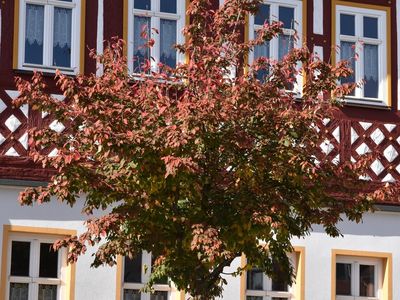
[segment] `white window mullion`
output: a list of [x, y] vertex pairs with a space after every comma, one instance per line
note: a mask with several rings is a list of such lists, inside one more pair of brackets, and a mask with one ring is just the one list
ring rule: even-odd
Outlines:
[[32, 288], [30, 290], [32, 293], [31, 298], [28, 299], [37, 300], [38, 298], [38, 293], [39, 289], [37, 280], [36, 280], [39, 276], [40, 251], [40, 244], [38, 240], [34, 238], [31, 243], [31, 250], [30, 269], [30, 273], [32, 280], [33, 283], [31, 285]]
[[50, 42], [52, 41], [53, 23], [54, 7], [50, 5], [45, 5], [44, 16], [44, 24], [43, 45], [43, 65], [46, 67], [51, 66], [52, 52], [51, 46]]
[[[151, 46], [151, 57], [152, 57], [151, 61], [151, 65], [152, 71], [157, 72], [158, 72], [158, 64], [160, 60], [160, 22], [160, 17], [152, 17], [151, 19], [151, 29], [150, 33], [155, 42], [153, 46], [152, 48]], [[156, 33], [152, 28], [156, 28], [159, 32], [159, 33]]]
[[[270, 58], [277, 59], [278, 59], [279, 51], [279, 42], [278, 37], [276, 37], [271, 40], [270, 41]], [[279, 13], [279, 6], [275, 4], [270, 4], [270, 16], [269, 16], [271, 24], [274, 21], [279, 21], [279, 17], [278, 19]]]

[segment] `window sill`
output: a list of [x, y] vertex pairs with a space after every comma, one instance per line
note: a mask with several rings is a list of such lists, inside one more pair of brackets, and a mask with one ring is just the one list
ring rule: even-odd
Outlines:
[[41, 72], [45, 77], [50, 76], [54, 77], [56, 70], [59, 70], [62, 74], [74, 76], [77, 75], [77, 68], [65, 68], [49, 67], [38, 65], [24, 65], [15, 70], [14, 68], [14, 72], [18, 74], [31, 74], [35, 71]]
[[378, 109], [385, 110], [390, 110], [392, 107], [382, 100], [376, 99], [376, 100], [368, 98], [362, 98], [346, 97], [342, 102], [344, 105], [349, 106]]

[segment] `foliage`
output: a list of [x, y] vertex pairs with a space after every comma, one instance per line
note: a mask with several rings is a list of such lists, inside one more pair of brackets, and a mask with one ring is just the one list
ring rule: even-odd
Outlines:
[[[121, 41], [112, 43], [103, 54], [95, 57], [105, 70], [102, 75], [80, 75], [73, 78], [57, 73], [58, 86], [68, 100], [58, 101], [48, 94], [41, 75], [36, 73], [30, 83], [17, 78], [20, 96], [16, 104], [29, 103], [34, 109], [50, 113], [68, 128], [60, 134], [47, 128], [35, 128], [31, 133], [30, 146], [32, 159], [48, 168], [54, 168], [55, 174], [45, 187], [30, 188], [20, 194], [20, 201], [26, 205], [51, 201], [51, 196], [72, 206], [84, 194], [84, 211], [88, 215], [87, 230], [84, 234], [58, 243], [58, 246], [71, 246], [70, 260], [74, 261], [90, 246], [100, 243], [93, 265], [114, 264], [117, 255], [134, 256], [144, 250], [151, 252], [157, 259], [158, 270], [155, 276], [167, 275], [178, 287], [201, 299], [211, 299], [221, 294], [223, 283], [222, 272], [236, 257], [246, 254], [248, 265], [243, 269], [237, 269], [236, 275], [255, 265], [271, 276], [274, 261], [278, 261], [288, 271], [288, 279], [292, 279], [293, 273], [286, 255], [292, 251], [291, 237], [308, 235], [313, 224], [321, 224], [330, 236], [338, 236], [337, 222], [344, 216], [351, 220], [360, 221], [363, 212], [371, 208], [373, 201], [385, 199], [389, 196], [383, 186], [364, 191], [368, 184], [357, 179], [364, 173], [373, 154], [354, 164], [347, 162], [334, 162], [321, 154], [319, 146], [327, 138], [325, 131], [316, 129], [326, 117], [333, 118], [340, 99], [352, 89], [352, 85], [338, 85], [339, 78], [351, 74], [345, 61], [333, 66], [315, 57], [305, 48], [295, 49], [279, 62], [261, 58], [249, 66], [245, 63], [247, 55], [256, 46], [281, 34], [280, 23], [265, 24], [254, 41], [243, 41], [241, 37], [247, 14], [256, 12], [260, 0], [227, 0], [221, 10], [213, 11], [208, 0], [192, 0], [188, 10], [192, 23], [185, 29], [186, 43], [176, 47], [189, 58], [175, 69], [159, 65], [160, 73], [150, 69], [152, 61], [143, 64], [144, 72], [137, 79], [129, 75]], [[302, 97], [288, 90], [300, 77], [303, 81]], [[42, 149], [53, 145], [57, 146], [58, 154], [53, 157], [45, 156]], [[258, 81], [256, 75], [262, 70], [266, 71], [266, 80]], [[93, 213], [100, 210], [102, 217], [94, 217]], [[398, 189], [391, 187], [394, 195]]]

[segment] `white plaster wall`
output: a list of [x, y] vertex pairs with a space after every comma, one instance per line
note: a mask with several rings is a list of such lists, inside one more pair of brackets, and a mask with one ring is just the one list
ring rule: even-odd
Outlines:
[[[400, 213], [377, 212], [373, 214], [365, 214], [362, 223], [358, 224], [346, 221], [342, 222], [339, 226], [344, 237], [331, 238], [326, 235], [321, 227], [316, 226], [310, 235], [301, 239], [293, 238], [293, 246], [305, 246], [305, 300], [325, 300], [330, 299], [331, 285], [331, 249], [342, 249], [362, 251], [389, 252], [393, 254], [393, 299], [400, 299]], [[31, 207], [21, 207], [17, 201], [20, 188], [0, 186], [0, 225], [7, 224], [30, 226], [74, 229], [82, 233], [84, 229], [83, 221], [85, 217], [81, 215], [81, 204], [72, 208], [54, 201], [48, 204], [38, 205]], [[85, 255], [81, 256], [77, 264], [76, 281], [76, 300], [90, 299], [103, 300], [115, 300], [116, 268], [102, 267], [95, 269], [90, 267], [92, 260], [91, 255], [95, 249], [90, 249]], [[229, 284], [225, 288], [221, 299], [232, 300], [240, 300], [240, 277], [233, 277], [229, 275], [224, 275]], [[240, 265], [240, 258], [237, 258], [229, 268], [225, 268], [225, 273], [234, 272]], [[0, 226], [0, 236], [2, 236], [2, 226]]]
[[[35, 205], [32, 207], [21, 207], [17, 201], [19, 191], [23, 190], [20, 188], [0, 186], [0, 237], [2, 237], [3, 232], [3, 224], [19, 225], [24, 226], [57, 228], [77, 230], [79, 233], [84, 231], [83, 221], [86, 217], [80, 214], [82, 206], [78, 204], [72, 208], [64, 204], [59, 203], [56, 201], [41, 205]], [[93, 299], [100, 300], [111, 300], [115, 299], [116, 279], [116, 268], [107, 267], [91, 268], [90, 265], [93, 259], [91, 255], [95, 249], [90, 247], [86, 254], [80, 257], [76, 266], [75, 295], [75, 300], [89, 300]], [[0, 256], [1, 254], [1, 245], [0, 247]]]

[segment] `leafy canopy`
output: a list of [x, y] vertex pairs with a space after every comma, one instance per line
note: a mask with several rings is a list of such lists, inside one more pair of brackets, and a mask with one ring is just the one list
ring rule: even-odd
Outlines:
[[[88, 216], [86, 233], [60, 242], [58, 246], [70, 246], [69, 260], [74, 261], [90, 246], [100, 244], [93, 265], [114, 264], [118, 254], [133, 257], [144, 250], [151, 252], [156, 259], [157, 268], [152, 278], [166, 274], [179, 288], [200, 299], [212, 299], [222, 293], [224, 280], [221, 273], [236, 257], [246, 254], [248, 265], [237, 270], [235, 276], [254, 265], [273, 276], [273, 262], [277, 261], [287, 272], [288, 281], [294, 277], [286, 253], [293, 251], [290, 238], [308, 235], [313, 224], [321, 224], [329, 235], [338, 236], [337, 222], [344, 216], [351, 220], [359, 221], [363, 212], [371, 208], [372, 202], [389, 196], [384, 187], [363, 192], [366, 182], [355, 183], [365, 171], [372, 157], [366, 157], [358, 163], [334, 162], [321, 154], [319, 146], [327, 137], [324, 130], [315, 130], [326, 117], [333, 118], [339, 104], [334, 99], [340, 99], [352, 89], [352, 85], [338, 85], [339, 78], [351, 74], [345, 61], [333, 66], [313, 56], [306, 48], [294, 49], [279, 62], [262, 58], [247, 66], [246, 56], [256, 46], [281, 34], [281, 23], [265, 24], [254, 41], [243, 41], [241, 37], [247, 15], [255, 13], [261, 0], [227, 0], [221, 9], [214, 11], [208, 0], [193, 0], [188, 8], [191, 24], [184, 29], [186, 44], [176, 46], [188, 59], [174, 69], [159, 65], [159, 72], [150, 69], [151, 61], [143, 63], [143, 73], [137, 79], [129, 75], [123, 42], [119, 41], [110, 44], [103, 54], [95, 57], [103, 66], [103, 75], [80, 75], [73, 78], [57, 73], [57, 84], [68, 100], [59, 102], [49, 94], [40, 74], [35, 74], [31, 82], [16, 79], [21, 94], [17, 104], [29, 103], [34, 109], [47, 112], [68, 127], [61, 134], [44, 127], [32, 129], [30, 143], [31, 157], [44, 167], [55, 169], [54, 175], [45, 187], [29, 188], [20, 195], [20, 201], [27, 206], [35, 202], [48, 202], [53, 197], [70, 205], [84, 200], [84, 211]], [[300, 96], [287, 89], [302, 77], [303, 90]], [[42, 150], [55, 145], [59, 153], [52, 158]], [[257, 80], [257, 73], [264, 70], [265, 80]], [[93, 213], [99, 211], [102, 216], [94, 218]], [[155, 43], [150, 39], [148, 47]]]

